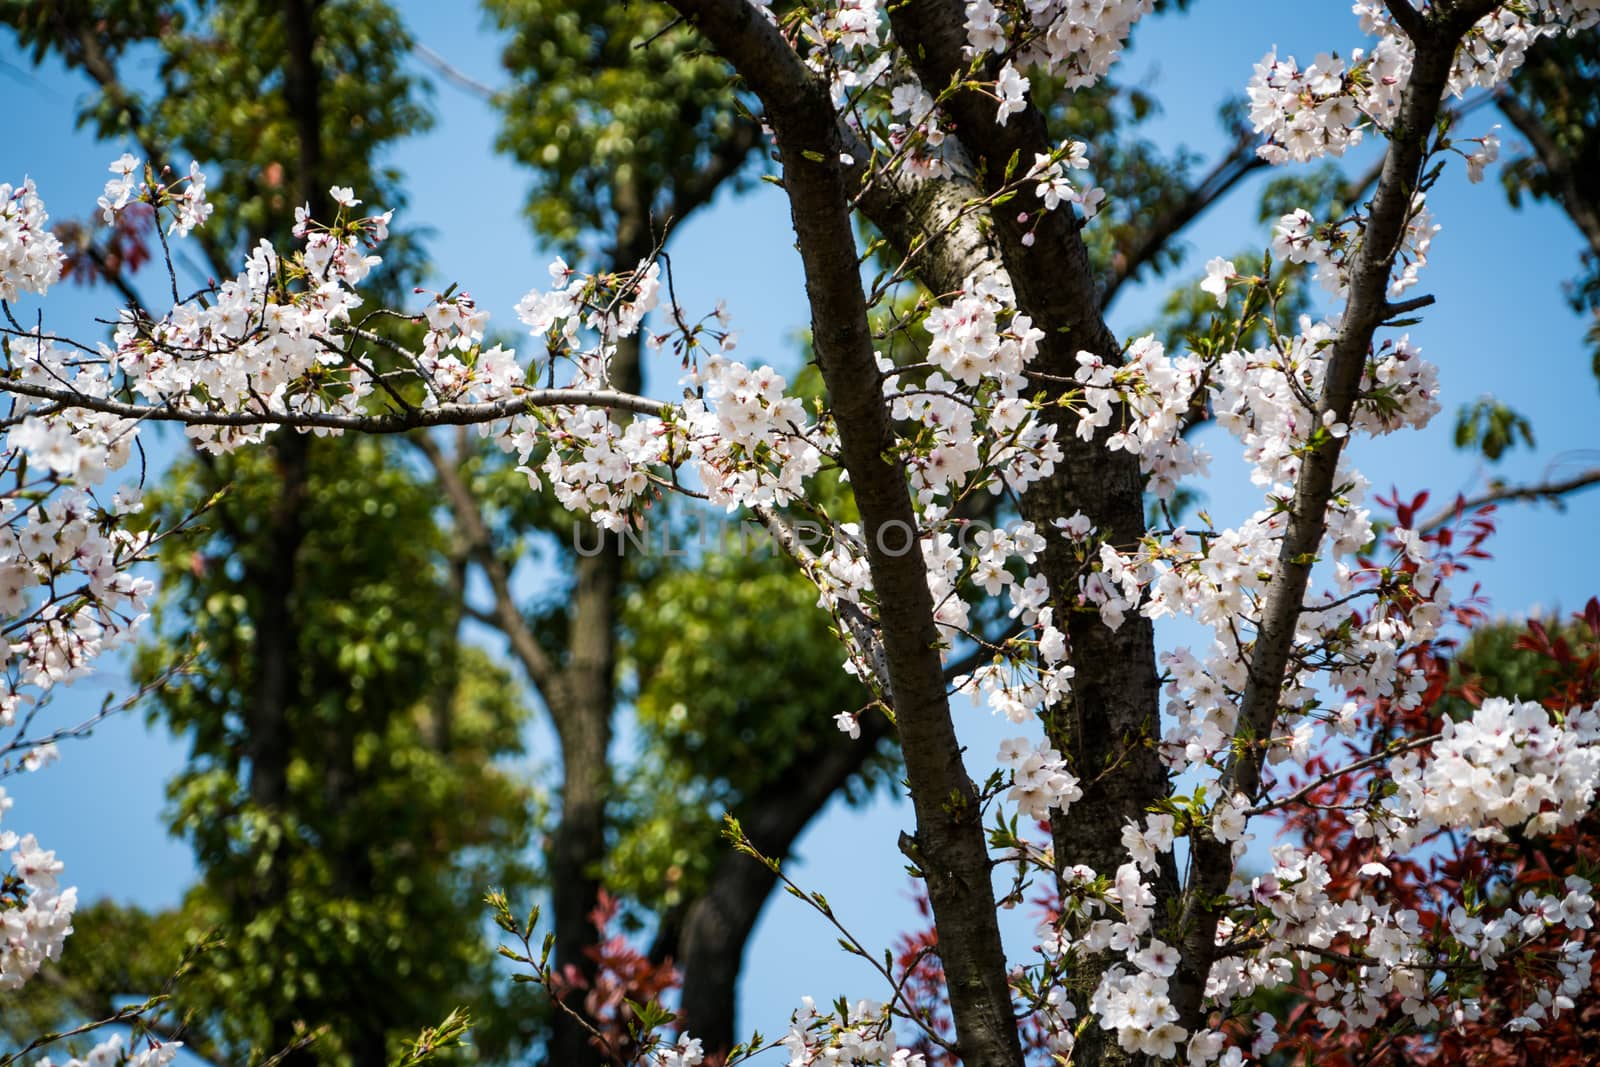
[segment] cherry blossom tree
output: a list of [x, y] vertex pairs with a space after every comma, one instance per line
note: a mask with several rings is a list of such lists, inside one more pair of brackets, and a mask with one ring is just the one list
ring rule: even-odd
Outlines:
[[[1278, 167], [1339, 155], [1366, 139], [1385, 145], [1372, 191], [1331, 217], [1289, 210], [1257, 270], [1214, 256], [1201, 286], [1217, 313], [1182, 349], [1111, 334], [1086, 243], [1103, 205], [1091, 144], [1054, 136], [1033, 95], [1049, 80], [1072, 92], [1103, 79], [1149, 0], [941, 0], [778, 7], [741, 0], [674, 0], [682, 25], [731, 66], [770, 134], [804, 272], [823, 398], [808, 404], [776, 370], [737, 359], [724, 310], [681, 307], [663, 259], [594, 272], [559, 260], [516, 309], [533, 342], [523, 354], [485, 341], [486, 315], [453, 288], [389, 310], [365, 299], [392, 217], [339, 186], [297, 213], [291, 247], [256, 246], [235, 276], [184, 295], [173, 273], [169, 312], [123, 311], [110, 343], [93, 345], [7, 319], [8, 549], [15, 620], [3, 710], [12, 715], [134, 629], [150, 591], [130, 569], [157, 535], [105, 488], [146, 421], [177, 422], [202, 450], [258, 448], [271, 430], [382, 434], [474, 425], [574, 512], [621, 534], [663, 493], [693, 494], [759, 522], [808, 578], [873, 706], [820, 725], [855, 735], [865, 714], [894, 724], [915, 823], [898, 843], [928, 898], [954, 1035], [940, 1033], [906, 996], [891, 956], [880, 990], [795, 1010], [782, 1040], [792, 1063], [919, 1063], [922, 1037], [970, 1064], [1023, 1064], [1029, 1046], [1074, 1063], [1244, 1063], [1273, 1055], [1286, 1022], [1265, 1007], [1275, 990], [1303, 983], [1326, 1035], [1363, 1034], [1392, 1006], [1395, 1028], [1472, 1024], [1493, 970], [1514, 966], [1521, 980], [1512, 1029], [1549, 1025], [1590, 985], [1591, 885], [1574, 873], [1555, 895], [1463, 897], [1439, 920], [1366, 882], [1336, 896], [1326, 852], [1284, 844], [1265, 875], [1240, 869], [1254, 826], [1311, 802], [1324, 782], [1371, 776], [1343, 812], [1376, 880], [1421, 857], [1440, 835], [1561, 835], [1589, 815], [1600, 780], [1600, 708], [1497, 696], [1456, 719], [1411, 721], [1355, 754], [1342, 743], [1425, 703], [1432, 681], [1424, 653], [1452, 612], [1460, 560], [1409, 508], [1379, 534], [1367, 481], [1344, 457], [1350, 439], [1405, 434], [1437, 415], [1437, 371], [1401, 331], [1432, 299], [1416, 295], [1437, 229], [1426, 198], [1444, 165], [1479, 176], [1498, 150], [1489, 131], [1456, 130], [1443, 102], [1504, 83], [1541, 39], [1593, 31], [1600, 9], [1592, 0], [1357, 2], [1352, 28], [1366, 43], [1304, 64], [1269, 52], [1246, 80], [1259, 157]], [[53, 857], [27, 837], [17, 843], [6, 979], [19, 984], [61, 947], [72, 905]], [[1208, 416], [1237, 439], [1263, 503], [1233, 525], [1173, 522], [1163, 504], [1211, 458], [1184, 433]], [[102, 205], [107, 220], [142, 202], [175, 242], [213, 223], [201, 170], [161, 171], [131, 157], [114, 163]], [[62, 265], [38, 192], [27, 182], [0, 197], [0, 299], [47, 291]], [[1025, 952], [1006, 955], [997, 918], [996, 884], [1047, 883], [1060, 904]], [[985, 782], [969, 776], [951, 707], [973, 697], [1018, 725]], [[767, 1043], [707, 1050], [693, 1034], [665, 1037], [663, 1010], [640, 1006], [634, 1054], [672, 1065], [747, 1058]], [[618, 347], [633, 336], [683, 374], [671, 400], [641, 395], [612, 374]], [[1328, 313], [1280, 324], [1284, 263], [1306, 266], [1326, 292]], [[544, 985], [556, 981], [533, 927], [496, 901], [509, 957]], [[895, 256], [881, 277], [866, 278], [856, 218], [872, 223]], [[1190, 618], [1207, 638], [1156, 657], [1155, 623]], [[415, 348], [391, 342], [366, 324], [385, 313], [426, 325]], [[995, 496], [1008, 522], [977, 526], [971, 502]], [[735, 848], [786, 877], [733, 822]], [[1013, 624], [998, 636], [973, 626], [996, 609]], [[821, 490], [834, 479], [849, 487], [844, 506]], [[828, 902], [788, 883], [831, 921]]]
[[[1322, 1008], [1314, 970], [1298, 977], [1300, 999], [1289, 1012], [1285, 1047], [1334, 1065], [1368, 1062], [1391, 1047], [1412, 1062], [1429, 1064], [1582, 1063], [1595, 1043], [1594, 976], [1587, 964], [1595, 949], [1595, 931], [1584, 910], [1594, 868], [1594, 814], [1549, 835], [1493, 829], [1466, 835], [1436, 831], [1429, 847], [1415, 857], [1376, 859], [1348, 816], [1370, 784], [1361, 773], [1331, 776], [1325, 764], [1308, 765], [1307, 803], [1293, 811], [1289, 827], [1312, 850], [1330, 857], [1328, 894], [1337, 900], [1356, 896], [1377, 879], [1395, 902], [1414, 912], [1433, 938], [1455, 938], [1462, 965], [1470, 967], [1503, 942], [1511, 959], [1485, 972], [1474, 994], [1472, 1018], [1442, 1019], [1420, 1029], [1405, 1024], [1409, 1014], [1399, 990], [1373, 996], [1366, 1009], [1374, 1018], [1364, 1034], [1338, 1027]], [[1415, 654], [1431, 680], [1423, 701], [1411, 708], [1383, 707], [1364, 733], [1347, 741], [1347, 753], [1369, 755], [1400, 737], [1454, 730], [1453, 723], [1503, 712], [1510, 701], [1534, 699], [1556, 715], [1571, 707], [1592, 705], [1600, 691], [1600, 601], [1593, 600], [1568, 620], [1489, 623], [1478, 628], [1463, 646], [1444, 640]], [[1557, 984], [1541, 971], [1540, 959], [1554, 962]], [[1551, 951], [1539, 954], [1514, 951], [1531, 942]]]
[[[1393, 900], [1418, 914], [1429, 929], [1462, 931], [1468, 960], [1478, 956], [1482, 942], [1539, 940], [1553, 932], [1548, 918], [1582, 909], [1594, 867], [1594, 812], [1551, 835], [1486, 829], [1471, 835], [1440, 832], [1419, 856], [1376, 861], [1348, 818], [1368, 784], [1361, 774], [1326, 774], [1326, 765], [1307, 765], [1307, 804], [1292, 812], [1288, 829], [1316, 851], [1330, 857], [1330, 896], [1358, 895], [1364, 882], [1380, 878]], [[1407, 1012], [1398, 991], [1370, 1000], [1375, 1022], [1362, 1034], [1327, 1026], [1308, 975], [1297, 1004], [1290, 1000], [1288, 1047], [1333, 1065], [1371, 1061], [1388, 1048], [1420, 1064], [1513, 1064], [1517, 1062], [1584, 1063], [1594, 1043], [1594, 975], [1581, 963], [1594, 953], [1595, 931], [1585, 918], [1573, 916], [1573, 926], [1556, 935], [1554, 962], [1563, 981], [1553, 989], [1520, 965], [1487, 970], [1475, 994], [1475, 1016], [1453, 1022], [1443, 1019], [1420, 1031], [1402, 1024]], [[1555, 714], [1594, 703], [1600, 687], [1600, 601], [1592, 599], [1569, 619], [1482, 622], [1465, 643], [1441, 639], [1415, 653], [1430, 682], [1423, 700], [1409, 709], [1382, 704], [1364, 736], [1351, 736], [1346, 752], [1370, 755], [1399, 737], [1435, 733], [1518, 700], [1535, 699]]]

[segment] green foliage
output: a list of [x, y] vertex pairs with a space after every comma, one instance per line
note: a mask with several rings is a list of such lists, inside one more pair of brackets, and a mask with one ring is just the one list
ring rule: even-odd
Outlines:
[[[652, 906], [670, 906], [695, 894], [718, 856], [719, 814], [813, 760], [832, 737], [831, 715], [859, 709], [871, 699], [864, 688], [841, 669], [839, 645], [811, 587], [757, 530], [748, 531], [757, 552], [710, 552], [693, 565], [673, 569], [630, 595], [624, 613], [626, 665], [641, 733], [641, 753], [628, 789], [621, 836], [613, 852], [606, 882]], [[882, 757], [869, 762], [857, 784], [857, 795], [881, 779], [890, 762]], [[731, 662], [741, 666], [732, 679], [725, 667]]]
[[[508, 674], [481, 651], [454, 642], [455, 601], [442, 563], [445, 546], [431, 491], [377, 441], [314, 449], [301, 516], [306, 533], [294, 576], [296, 689], [288, 699], [287, 796], [279, 808], [263, 808], [251, 794], [250, 729], [256, 665], [252, 646], [272, 545], [253, 535], [275, 499], [277, 474], [266, 451], [245, 453], [216, 464], [181, 463], [152, 503], [162, 514], [185, 515], [218, 479], [232, 488], [209, 516], [209, 535], [199, 542], [168, 542], [160, 559], [165, 589], [157, 615], [165, 641], [141, 650], [138, 673], [149, 676], [182, 651], [198, 653], [194, 674], [156, 693], [151, 710], [191, 740], [190, 763], [170, 785], [172, 829], [194, 844], [204, 875], [183, 906], [189, 930], [216, 925], [227, 939], [178, 996], [233, 1049], [270, 1047], [273, 1021], [291, 1018], [334, 1025], [317, 1046], [322, 1060], [334, 1063], [352, 1033], [391, 1041], [459, 1003], [478, 1004], [480, 1017], [511, 1017], [491, 1010], [496, 985], [476, 903], [484, 883], [525, 885], [527, 789], [502, 767], [517, 752], [526, 711]], [[479, 1047], [493, 1047], [495, 1036], [478, 1034]]]
[[[1452, 682], [1470, 679], [1473, 688], [1484, 698], [1501, 697], [1508, 699], [1541, 702], [1551, 695], [1559, 681], [1559, 673], [1552, 670], [1551, 656], [1538, 650], [1518, 647], [1518, 642], [1529, 633], [1526, 623], [1498, 619], [1475, 628], [1452, 662]], [[1566, 638], [1573, 647], [1583, 647], [1589, 634], [1578, 622], [1561, 621], [1558, 614], [1544, 623], [1552, 638]], [[1452, 714], [1462, 709], [1460, 700], [1451, 696], [1453, 706], [1446, 711]]]
[[1510, 84], [1511, 116], [1519, 127], [1532, 124], [1521, 131], [1532, 149], [1509, 159], [1500, 174], [1511, 205], [1520, 207], [1525, 198], [1557, 201], [1575, 218], [1587, 218], [1584, 228], [1589, 243], [1579, 274], [1567, 289], [1574, 310], [1597, 316], [1587, 338], [1594, 346], [1592, 368], [1600, 381], [1600, 131], [1600, 52], [1593, 32], [1553, 37], [1538, 44]]
[[[296, 113], [286, 93], [282, 66], [288, 47], [281, 3], [229, 3], [215, 5], [199, 34], [163, 34], [162, 95], [152, 106], [151, 119], [156, 131], [171, 131], [162, 139], [181, 144], [197, 158], [221, 167], [217, 196], [230, 205], [225, 219], [217, 214], [227, 247], [236, 249], [282, 226], [297, 205], [295, 183], [301, 140]], [[323, 122], [324, 161], [321, 179], [328, 184], [351, 185], [368, 203], [394, 209], [404, 206], [398, 171], [380, 163], [384, 149], [399, 138], [428, 128], [432, 118], [418, 100], [423, 86], [404, 69], [412, 40], [394, 9], [382, 0], [330, 0], [315, 6], [317, 38], [313, 56]], [[393, 271], [396, 249], [386, 242], [385, 258]]]
[[[529, 790], [501, 768], [518, 752], [525, 709], [511, 678], [480, 652], [457, 644], [458, 595], [443, 561], [448, 547], [426, 482], [382, 443], [344, 440], [310, 442], [303, 485], [281, 451], [179, 463], [150, 506], [175, 518], [228, 487], [202, 538], [169, 540], [161, 553], [160, 638], [140, 651], [136, 673], [152, 679], [180, 655], [197, 654], [191, 674], [157, 692], [149, 711], [190, 742], [191, 761], [170, 786], [172, 829], [193, 844], [203, 877], [178, 910], [155, 916], [107, 907], [86, 910], [77, 943], [131, 948], [74, 953], [73, 997], [29, 1008], [43, 1016], [101, 997], [148, 989], [157, 975], [98, 973], [120, 960], [162, 960], [209, 928], [220, 930], [226, 943], [206, 956], [177, 1003], [232, 1056], [280, 1047], [286, 1020], [334, 1024], [315, 1049], [321, 1062], [384, 1060], [418, 1024], [465, 1002], [487, 1007], [498, 995], [475, 901], [485, 881], [523, 885]], [[87, 97], [80, 119], [102, 137], [181, 168], [192, 156], [207, 169], [215, 198], [230, 205], [197, 234], [215, 271], [260, 239], [287, 242], [304, 163], [315, 161], [314, 185], [351, 185], [371, 205], [402, 207], [399, 174], [381, 162], [387, 145], [430, 122], [406, 59], [412, 42], [393, 7], [378, 0], [308, 2], [320, 127], [311, 130], [291, 88], [293, 61], [286, 5], [271, 3], [65, 3], [49, 5], [4, 2], [0, 12], [37, 59], [50, 52], [85, 72], [101, 91]], [[254, 788], [260, 767], [258, 629], [283, 628], [294, 668], [283, 706], [282, 795], [265, 804]], [[385, 247], [385, 283], [396, 291], [421, 265], [414, 240], [397, 232]], [[482, 1050], [509, 1048], [527, 1012], [484, 1012], [504, 1025], [477, 1034]], [[276, 558], [287, 514], [305, 535], [288, 569]], [[287, 584], [291, 619], [271, 619], [267, 605]]]
[[471, 1026], [471, 1016], [463, 1010], [455, 1009], [438, 1026], [424, 1028], [415, 1040], [408, 1043], [409, 1047], [397, 1062], [397, 1067], [411, 1067], [428, 1061], [451, 1049], [457, 1048], [464, 1044], [465, 1037]]
[[1483, 396], [1471, 404], [1462, 406], [1458, 413], [1454, 437], [1455, 447], [1463, 449], [1478, 449], [1491, 462], [1499, 461], [1508, 449], [1515, 447], [1519, 439], [1529, 450], [1535, 447], [1532, 425], [1527, 418], [1491, 396]]
[[541, 0], [486, 0], [484, 5], [497, 27], [511, 35], [502, 59], [514, 83], [498, 101], [504, 121], [496, 146], [530, 167], [532, 182], [526, 210], [538, 234], [568, 249], [601, 235], [615, 233], [620, 198], [649, 215], [681, 217], [709, 198], [722, 180], [707, 181], [708, 176], [736, 173], [754, 143], [752, 119], [737, 108], [726, 63], [701, 51], [697, 35], [675, 21], [665, 6], [588, 0], [579, 4]]

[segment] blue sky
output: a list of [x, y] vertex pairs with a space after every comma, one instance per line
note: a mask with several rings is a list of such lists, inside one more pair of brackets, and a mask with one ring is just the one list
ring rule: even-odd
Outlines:
[[[1561, 282], [1576, 272], [1581, 242], [1558, 210], [1542, 204], [1512, 212], [1493, 180], [1472, 187], [1454, 166], [1429, 200], [1442, 228], [1421, 288], [1439, 299], [1411, 336], [1441, 369], [1445, 413], [1427, 430], [1360, 444], [1355, 460], [1379, 489], [1434, 490], [1437, 501], [1482, 484], [1486, 465], [1451, 448], [1452, 413], [1462, 403], [1490, 392], [1533, 419], [1539, 448], [1510, 455], [1493, 473], [1522, 482], [1600, 462], [1600, 399], [1582, 340], [1583, 325], [1562, 300]], [[154, 908], [175, 902], [194, 872], [187, 849], [162, 830], [163, 783], [183, 759], [183, 746], [134, 715], [106, 724], [93, 739], [66, 746], [61, 763], [41, 774], [4, 780], [17, 802], [7, 825], [34, 831], [67, 862], [67, 876], [87, 899], [104, 895]], [[410, 222], [433, 229], [428, 243], [438, 284], [459, 280], [502, 322], [525, 290], [544, 283], [546, 260], [519, 216], [526, 176], [491, 149], [497, 120], [483, 101], [443, 83], [433, 99], [440, 119], [432, 131], [401, 143], [391, 155], [411, 190]], [[1158, 18], [1142, 28], [1120, 74], [1140, 81], [1164, 103], [1147, 135], [1170, 148], [1181, 142], [1205, 153], [1219, 146], [1215, 109], [1225, 94], [1239, 91], [1268, 47], [1308, 60], [1317, 52], [1362, 44], [1355, 22], [1342, 0], [1201, 0], [1190, 14]], [[740, 199], [725, 197], [679, 230], [672, 251], [680, 299], [692, 310], [708, 310], [721, 298], [733, 313], [744, 359], [790, 365], [806, 314], [799, 265], [780, 192], [764, 184]], [[909, 806], [884, 797], [857, 811], [837, 802], [801, 841], [793, 871], [806, 888], [821, 890], [868, 948], [882, 947], [915, 922], [895, 835], [910, 824]], [[74, 128], [74, 109], [85, 85], [59, 68], [33, 70], [8, 35], [0, 40], [0, 77], [14, 125], [0, 145], [0, 182], [31, 175], [58, 217], [86, 214], [105, 179], [105, 164], [126, 146], [99, 144]], [[1600, 528], [1600, 492], [1575, 498], [1563, 515], [1546, 506], [1504, 509], [1492, 559], [1474, 574], [1500, 613], [1575, 607], [1600, 589], [1600, 565], [1592, 548]], [[843, 957], [822, 921], [785, 896], [771, 901], [747, 955], [742, 1027], [780, 1028], [799, 995], [879, 994], [860, 963]], [[491, 84], [499, 83], [495, 41], [463, 4], [400, 3], [417, 36], [454, 65]], [[1257, 177], [1191, 229], [1186, 270], [1196, 272], [1209, 256], [1261, 245], [1265, 236], [1255, 217]], [[1219, 522], [1235, 522], [1258, 504], [1226, 438], [1207, 440], [1218, 458], [1206, 501]], [[63, 287], [45, 305], [48, 326], [84, 336], [114, 302], [107, 294]], [[1121, 337], [1133, 336], [1151, 319], [1164, 287], [1132, 289], [1117, 304], [1112, 324]], [[960, 726], [979, 766], [1014, 728], [961, 708]], [[65, 693], [55, 713], [64, 724], [123, 682], [113, 669]], [[547, 732], [537, 727], [530, 736], [534, 764], [555, 764]], [[1006, 922], [1013, 951], [1021, 951], [1026, 916]], [[1469, 135], [1495, 120], [1486, 109], [1473, 117]], [[1373, 157], [1357, 152], [1349, 165], [1362, 169]]]

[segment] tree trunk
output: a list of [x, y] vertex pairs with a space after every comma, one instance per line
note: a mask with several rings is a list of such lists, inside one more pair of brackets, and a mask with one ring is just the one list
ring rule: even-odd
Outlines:
[[[297, 584], [298, 556], [305, 534], [301, 511], [310, 471], [311, 437], [291, 430], [279, 430], [269, 442], [283, 485], [264, 534], [269, 543], [270, 572], [253, 577], [261, 598], [255, 645], [257, 689], [251, 726], [251, 798], [268, 813], [281, 814], [287, 801], [287, 768], [289, 757], [288, 712], [298, 693], [294, 593]], [[309, 0], [287, 0], [283, 8], [288, 49], [284, 91], [298, 135], [296, 177], [300, 199], [315, 212], [325, 201], [322, 168], [320, 75], [314, 60], [315, 33], [314, 16]], [[280, 850], [260, 888], [266, 906], [281, 907], [287, 891]], [[272, 1052], [293, 1043], [295, 1018], [278, 1018], [271, 1021]], [[309, 1046], [289, 1054], [282, 1062], [287, 1067], [313, 1064], [318, 1058]]]

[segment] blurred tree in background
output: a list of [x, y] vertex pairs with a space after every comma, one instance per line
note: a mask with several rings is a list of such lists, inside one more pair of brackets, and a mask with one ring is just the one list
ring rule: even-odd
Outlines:
[[[481, 933], [485, 884], [528, 885], [522, 853], [529, 836], [529, 790], [499, 766], [520, 751], [525, 712], [514, 684], [480, 652], [457, 642], [460, 570], [436, 521], [427, 481], [385, 444], [285, 435], [257, 454], [179, 459], [149, 506], [183, 511], [218, 494], [202, 547], [163, 555], [159, 641], [142, 649], [135, 673], [153, 679], [178, 657], [198, 656], [186, 677], [157, 691], [149, 710], [190, 743], [190, 762], [170, 787], [172, 829], [193, 845], [202, 879], [176, 912], [153, 917], [105, 905], [81, 917], [79, 933], [97, 941], [147, 937], [148, 974], [98, 974], [88, 958], [63, 963], [56, 1010], [69, 1016], [155, 989], [188, 944], [215, 930], [222, 944], [201, 956], [178, 1001], [187, 1043], [221, 1062], [291, 1045], [305, 1026], [328, 1028], [314, 1050], [300, 1049], [290, 1060], [387, 1064], [398, 1040], [458, 1002], [479, 1007], [483, 1050], [508, 1046], [521, 1024], [514, 1013], [483, 1010], [496, 994], [491, 952]], [[326, 206], [329, 185], [352, 185], [374, 202], [404, 207], [398, 174], [381, 164], [386, 145], [428, 124], [420, 83], [405, 69], [410, 40], [391, 6], [367, 0], [278, 3], [7, 4], [4, 15], [36, 57], [53, 54], [93, 82], [83, 117], [104, 140], [133, 145], [157, 166], [204, 159], [218, 189], [240, 208], [206, 233], [198, 275], [224, 276], [224, 266], [262, 239], [285, 243], [295, 205]], [[81, 241], [75, 264], [139, 297], [124, 254]], [[416, 279], [424, 261], [417, 243], [401, 233], [380, 285], [393, 294]], [[374, 324], [403, 336], [409, 325]], [[152, 84], [140, 82], [154, 57]]]

